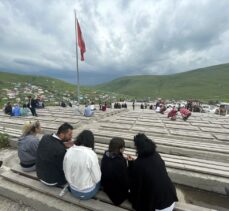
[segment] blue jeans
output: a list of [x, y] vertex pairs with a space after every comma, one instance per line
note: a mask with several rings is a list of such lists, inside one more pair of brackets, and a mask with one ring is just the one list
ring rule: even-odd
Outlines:
[[95, 196], [98, 191], [99, 191], [100, 187], [100, 182], [98, 182], [93, 190], [89, 192], [80, 192], [75, 190], [70, 187], [70, 191], [73, 195], [74, 196], [79, 199], [82, 200], [86, 200], [90, 199]]

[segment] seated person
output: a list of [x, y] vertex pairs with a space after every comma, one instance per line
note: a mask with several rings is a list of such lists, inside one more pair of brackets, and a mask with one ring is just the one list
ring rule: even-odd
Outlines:
[[177, 111], [175, 105], [170, 112], [169, 112], [167, 117], [171, 119], [172, 120], [176, 120]]
[[10, 102], [9, 101], [5, 107], [4, 112], [4, 113], [8, 115], [12, 116], [12, 106]]
[[67, 182], [68, 180], [69, 188], [70, 192], [76, 197], [82, 200], [86, 200], [91, 198], [96, 195], [100, 187], [101, 172], [97, 155], [94, 151], [94, 136], [92, 132], [88, 130], [84, 130], [77, 136], [74, 142], [74, 146], [71, 147], [67, 152], [64, 158], [63, 168]]
[[61, 101], [60, 106], [62, 107], [66, 107], [66, 103], [63, 101]]
[[36, 155], [39, 142], [39, 140], [37, 136], [36, 136], [41, 130], [40, 124], [39, 121], [32, 122], [30, 121], [24, 124], [22, 132], [23, 132], [22, 136], [19, 138], [18, 145], [18, 156], [20, 160], [20, 164], [22, 168], [23, 171], [27, 172], [36, 170]]
[[123, 155], [125, 144], [124, 140], [121, 138], [116, 137], [111, 139], [109, 146], [109, 150], [104, 153], [101, 163], [101, 169], [102, 175], [101, 180], [101, 184], [105, 193], [108, 195], [111, 200], [115, 205], [119, 205], [128, 198], [129, 184], [128, 171], [127, 162]]
[[191, 111], [190, 111], [184, 107], [183, 107], [181, 108], [180, 109], [180, 113], [184, 121], [186, 121], [191, 115]]
[[28, 108], [26, 104], [23, 104], [23, 107], [21, 108], [20, 109], [21, 116], [27, 116], [31, 114], [31, 112], [29, 108]]
[[161, 110], [160, 106], [157, 106], [155, 111], [157, 112], [155, 113], [160, 113], [160, 108]]
[[166, 106], [163, 104], [161, 104], [160, 109], [160, 113], [163, 114], [164, 114], [164, 113], [166, 110]]
[[15, 105], [12, 110], [12, 116], [20, 116], [21, 115], [20, 110], [20, 108], [18, 104], [15, 104]]
[[156, 146], [153, 141], [143, 134], [139, 134], [134, 137], [134, 144], [136, 148], [137, 154], [137, 159], [132, 162], [129, 169], [130, 171], [130, 188], [132, 207], [137, 211], [161, 211], [159, 210], [168, 211], [172, 211], [175, 205], [175, 202], [178, 200], [175, 187], [170, 179], [166, 169], [165, 163], [162, 159], [160, 155], [156, 150]]
[[103, 105], [102, 106], [102, 111], [106, 111], [107, 106], [105, 105], [107, 104]]
[[84, 112], [84, 116], [87, 117], [91, 117], [94, 113], [91, 109], [91, 107], [90, 106], [86, 104], [85, 107]]
[[96, 110], [95, 107], [94, 103], [93, 102], [90, 106], [90, 107], [92, 111]]
[[66, 152], [66, 146], [71, 144], [69, 144], [72, 138], [72, 132], [73, 128], [70, 124], [66, 123], [63, 123], [58, 129], [58, 130], [56, 134], [48, 135], [44, 135], [39, 143], [37, 151], [37, 155], [36, 166], [37, 176], [43, 184], [50, 186], [62, 186], [66, 184], [66, 181], [63, 169], [63, 162], [64, 156]]

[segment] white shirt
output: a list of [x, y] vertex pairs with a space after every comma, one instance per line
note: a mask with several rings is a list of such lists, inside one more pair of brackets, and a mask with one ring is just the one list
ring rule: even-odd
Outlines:
[[58, 136], [54, 133], [53, 132], [52, 136], [57, 139], [62, 140], [58, 137], [60, 136]]
[[90, 107], [91, 110], [94, 110], [95, 108], [94, 104], [91, 104]]
[[98, 183], [101, 179], [101, 172], [97, 155], [96, 154], [92, 149], [84, 146], [78, 146], [74, 145], [69, 149], [68, 149], [65, 155], [63, 163], [63, 168], [65, 175], [66, 179], [72, 188], [77, 191], [84, 192], [88, 192], [95, 187], [96, 183]]
[[159, 106], [156, 108], [156, 112], [160, 112], [160, 108]]

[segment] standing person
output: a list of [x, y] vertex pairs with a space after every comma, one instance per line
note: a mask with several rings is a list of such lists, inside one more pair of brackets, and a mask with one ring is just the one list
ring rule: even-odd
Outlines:
[[87, 200], [93, 197], [98, 191], [100, 187], [101, 172], [97, 155], [94, 151], [94, 136], [92, 132], [88, 130], [84, 130], [75, 138], [74, 144], [67, 152], [64, 158], [63, 167], [66, 179], [68, 181], [69, 187], [70, 192], [76, 197], [82, 200]]
[[36, 109], [36, 100], [35, 100], [30, 96], [28, 96], [29, 101], [27, 105], [29, 109], [30, 109], [33, 116], [37, 116]]
[[36, 136], [41, 130], [40, 124], [39, 121], [37, 121], [33, 122], [29, 121], [25, 123], [22, 130], [23, 134], [22, 135], [19, 139], [18, 144], [18, 156], [20, 160], [20, 164], [23, 171], [27, 172], [36, 170], [36, 155], [39, 142], [39, 140], [37, 136]]
[[48, 135], [44, 135], [41, 140], [38, 146], [37, 153], [37, 160], [36, 165], [37, 175], [41, 182], [49, 186], [61, 186], [67, 183], [66, 182], [66, 181], [63, 169], [63, 162], [64, 156], [66, 152], [66, 146], [69, 145], [71, 146], [72, 132], [73, 128], [70, 124], [66, 123], [64, 123], [59, 127], [57, 132], [56, 134]]
[[166, 211], [172, 211], [175, 205], [175, 201], [178, 201], [175, 188], [168, 175], [164, 162], [156, 150], [156, 146], [153, 141], [143, 134], [139, 134], [134, 137], [134, 143], [136, 148], [137, 154], [137, 159], [134, 161], [132, 161], [132, 165], [130, 166], [131, 192], [131, 199], [133, 208], [138, 211], [157, 211], [161, 210]]
[[133, 106], [133, 110], [135, 110], [135, 101], [133, 101], [132, 108]]
[[181, 107], [183, 108], [180, 108], [180, 113], [184, 121], [186, 121], [191, 115], [191, 111], [185, 108], [186, 107]]
[[124, 139], [117, 137], [115, 137], [111, 139], [109, 146], [109, 150], [104, 153], [101, 163], [101, 169], [102, 175], [101, 180], [101, 184], [105, 193], [108, 195], [111, 200], [115, 205], [119, 205], [128, 198], [129, 185], [129, 181], [128, 172], [127, 162], [123, 155], [125, 144]]

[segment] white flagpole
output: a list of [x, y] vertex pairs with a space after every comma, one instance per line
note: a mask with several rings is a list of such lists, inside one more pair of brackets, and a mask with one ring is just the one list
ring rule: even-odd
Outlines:
[[79, 72], [78, 57], [78, 43], [77, 38], [78, 40], [77, 27], [77, 23], [76, 10], [74, 10], [75, 18], [75, 31], [76, 37], [75, 35], [76, 39], [76, 61], [77, 77], [77, 89], [78, 103], [78, 107], [80, 104], [80, 89], [79, 76]]

